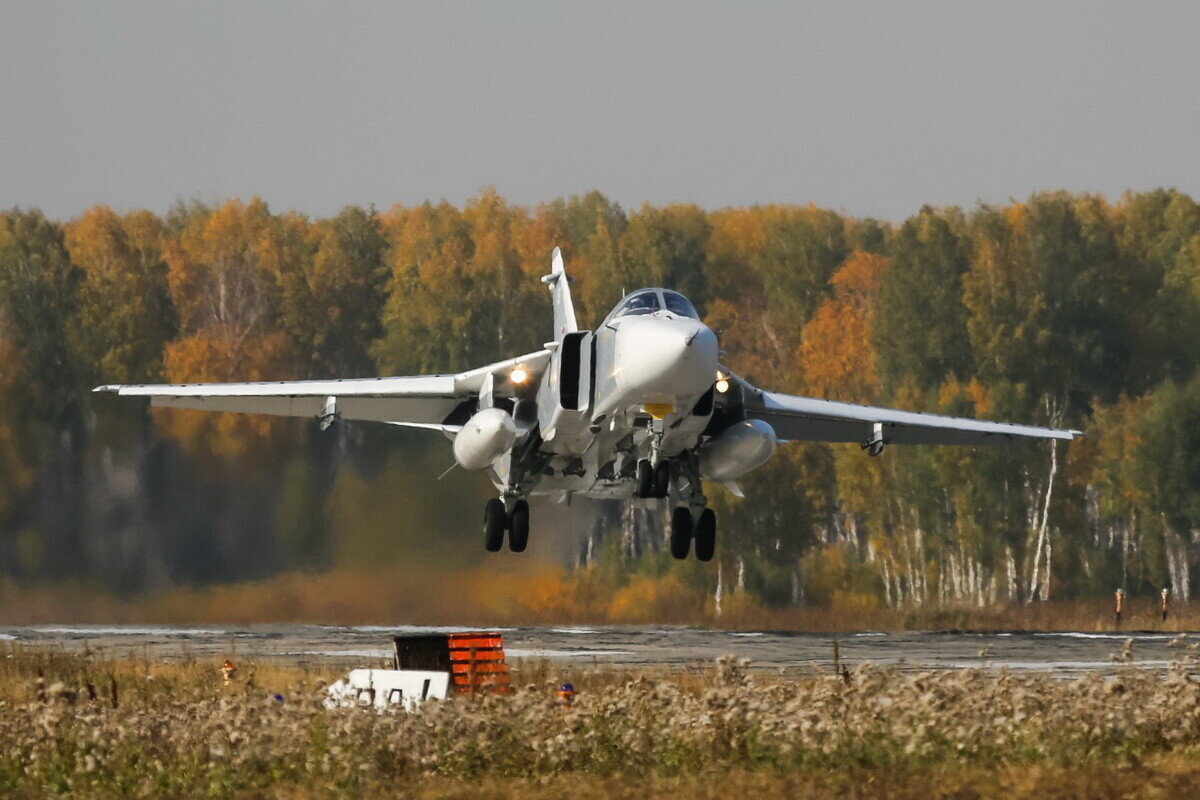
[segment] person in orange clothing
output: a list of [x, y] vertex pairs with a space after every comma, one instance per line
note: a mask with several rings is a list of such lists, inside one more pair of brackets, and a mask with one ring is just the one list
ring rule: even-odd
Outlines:
[[236, 673], [236, 668], [231, 660], [226, 660], [220, 669], [220, 672], [224, 683], [231, 683]]

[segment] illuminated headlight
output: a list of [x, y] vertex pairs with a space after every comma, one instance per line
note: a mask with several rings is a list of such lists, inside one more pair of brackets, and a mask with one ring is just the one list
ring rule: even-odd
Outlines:
[[528, 372], [522, 367], [518, 366], [511, 371], [509, 377], [510, 382], [514, 384], [522, 384], [528, 379]]
[[719, 393], [726, 393], [729, 389], [729, 381], [719, 370], [716, 375], [715, 389]]

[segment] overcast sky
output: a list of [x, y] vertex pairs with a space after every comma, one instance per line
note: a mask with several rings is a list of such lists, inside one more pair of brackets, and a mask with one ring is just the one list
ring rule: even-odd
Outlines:
[[175, 200], [262, 196], [275, 208], [326, 215], [346, 204], [465, 200], [487, 184], [525, 204], [598, 188], [626, 206], [691, 200], [709, 208], [767, 202], [814, 203], [858, 215], [900, 219], [922, 206], [1004, 201], [1051, 187], [1108, 194], [1169, 185], [1200, 196], [1200, 4], [1192, 3], [755, 3], [458, 3], [156, 2], [4, 3], [0, 15], [0, 207], [35, 206], [64, 219], [95, 203], [165, 211]]

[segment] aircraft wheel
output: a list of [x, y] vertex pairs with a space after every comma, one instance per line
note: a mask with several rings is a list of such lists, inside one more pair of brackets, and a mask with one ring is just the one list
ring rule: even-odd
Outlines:
[[667, 498], [670, 486], [670, 464], [666, 461], [661, 461], [658, 466], [655, 475], [655, 496], [659, 498]]
[[715, 553], [716, 521], [715, 513], [709, 508], [705, 508], [696, 522], [694, 535], [695, 541], [695, 554], [698, 561], [707, 562], [713, 558]]
[[504, 533], [507, 523], [507, 517], [503, 502], [496, 498], [489, 500], [485, 506], [483, 523], [485, 538], [485, 549], [489, 552], [497, 552], [502, 548]]
[[655, 496], [656, 483], [654, 471], [648, 459], [642, 459], [637, 462], [636, 469], [636, 496], [642, 498], [647, 498]]
[[525, 550], [528, 542], [530, 517], [528, 503], [524, 500], [517, 500], [509, 519], [509, 548], [512, 552], [519, 553]]
[[689, 508], [681, 506], [674, 509], [671, 516], [670, 543], [671, 554], [675, 559], [682, 560], [687, 558], [691, 544], [693, 527], [691, 512]]

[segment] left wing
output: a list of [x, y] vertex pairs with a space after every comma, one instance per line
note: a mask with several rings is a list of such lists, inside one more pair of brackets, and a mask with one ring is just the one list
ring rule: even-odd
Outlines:
[[495, 385], [497, 395], [505, 395], [510, 371], [519, 364], [533, 378], [544, 369], [550, 358], [550, 350], [542, 350], [461, 373], [382, 378], [239, 383], [158, 384], [150, 385], [109, 385], [96, 387], [95, 392], [112, 392], [122, 396], [150, 397], [152, 406], [218, 412], [232, 412], [316, 418], [327, 422], [335, 418], [384, 422], [415, 427], [454, 430], [466, 420], [460, 406]]
[[744, 412], [747, 417], [764, 420], [774, 429], [779, 439], [839, 443], [877, 444], [919, 444], [942, 445], [989, 444], [1021, 439], [1047, 439], [1070, 440], [1082, 436], [1083, 431], [1028, 426], [897, 410], [762, 391], [743, 381], [739, 381]]

